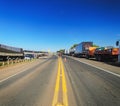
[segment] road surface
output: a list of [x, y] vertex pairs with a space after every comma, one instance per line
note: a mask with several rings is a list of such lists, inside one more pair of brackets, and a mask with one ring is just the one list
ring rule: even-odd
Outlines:
[[56, 56], [50, 56], [52, 57], [37, 60], [33, 62], [20, 64], [15, 66], [6, 67], [5, 69], [0, 69], [0, 106], [120, 106], [120, 79], [119, 74], [114, 74], [114, 72], [110, 73], [105, 70], [102, 70], [103, 66], [102, 68], [97, 68], [95, 64], [91, 66], [88, 64], [83, 63], [79, 61], [81, 59], [74, 59], [70, 57], [65, 57], [59, 58]]

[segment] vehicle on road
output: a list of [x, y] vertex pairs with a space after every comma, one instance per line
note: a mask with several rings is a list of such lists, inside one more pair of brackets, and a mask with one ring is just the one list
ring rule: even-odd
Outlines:
[[34, 55], [30, 54], [26, 54], [24, 57], [24, 59], [29, 59], [27, 60], [32, 59], [34, 58]]
[[93, 42], [82, 42], [78, 44], [75, 48], [75, 50], [74, 55], [78, 57], [85, 57], [86, 51], [86, 50], [90, 49], [88, 48], [93, 46]]
[[117, 61], [118, 57], [119, 49], [117, 48], [108, 48], [103, 47], [99, 48], [96, 48], [95, 53], [94, 51], [94, 56], [96, 60], [100, 61], [104, 61], [108, 60]]
[[75, 47], [69, 50], [69, 54], [70, 56], [74, 56], [75, 54], [76, 47], [75, 49]]
[[97, 47], [89, 47], [88, 50], [86, 50], [85, 56], [87, 59], [96, 57], [94, 55], [94, 54]]

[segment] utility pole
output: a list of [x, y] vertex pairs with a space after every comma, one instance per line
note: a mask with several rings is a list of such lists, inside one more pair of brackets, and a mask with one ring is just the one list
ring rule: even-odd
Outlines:
[[120, 62], [120, 40], [119, 40], [117, 41], [116, 42], [116, 46], [119, 46], [119, 50], [118, 57], [118, 62]]

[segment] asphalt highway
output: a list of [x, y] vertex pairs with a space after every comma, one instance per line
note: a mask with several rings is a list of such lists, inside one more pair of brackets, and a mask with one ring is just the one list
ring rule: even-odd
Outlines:
[[[7, 76], [3, 75], [5, 76], [0, 75], [0, 106], [120, 106], [120, 79], [119, 75], [117, 76], [111, 73], [105, 72], [104, 70], [96, 68], [96, 67], [88, 65], [77, 60], [73, 58], [64, 56], [63, 57], [51, 56], [51, 57], [43, 59], [37, 60], [33, 63], [27, 63], [26, 65], [22, 65], [16, 66], [16, 68], [11, 68], [12, 72], [12, 69], [17, 70], [19, 67], [19, 73], [17, 73]], [[25, 68], [20, 68], [20, 67], [24, 67]], [[6, 71], [5, 71], [6, 74], [8, 72]], [[9, 67], [8, 71], [10, 71]]]
[[66, 57], [65, 67], [66, 69], [66, 73], [70, 82], [74, 94], [76, 106], [120, 106], [120, 77], [114, 75], [106, 72], [102, 70], [96, 68], [85, 64], [78, 61], [72, 59], [68, 57]]
[[[9, 78], [10, 79], [4, 80], [0, 84], [0, 106], [50, 106], [52, 103], [54, 91], [55, 79], [56, 79], [57, 67], [57, 58], [56, 56], [50, 57], [52, 58], [41, 60], [43, 61], [38, 64], [33, 66], [33, 67], [26, 70], [21, 73]], [[29, 67], [29, 64], [28, 65]]]

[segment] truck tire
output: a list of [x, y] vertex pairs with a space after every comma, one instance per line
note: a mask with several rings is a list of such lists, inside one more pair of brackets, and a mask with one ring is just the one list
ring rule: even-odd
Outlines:
[[89, 55], [84, 56], [87, 58], [85, 59], [89, 59]]
[[100, 54], [98, 57], [98, 61], [102, 61], [102, 56]]
[[96, 61], [98, 61], [98, 56], [96, 54], [95, 57]]

